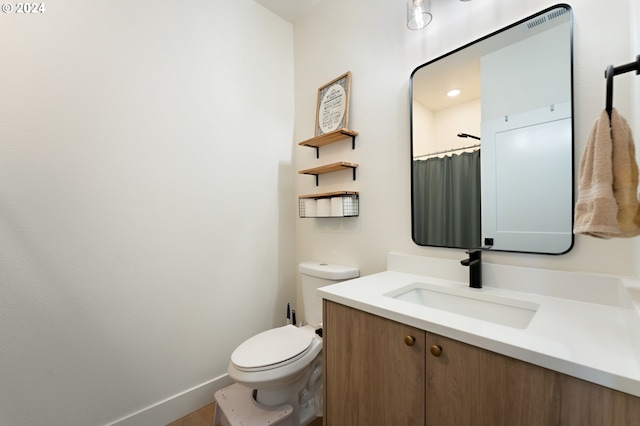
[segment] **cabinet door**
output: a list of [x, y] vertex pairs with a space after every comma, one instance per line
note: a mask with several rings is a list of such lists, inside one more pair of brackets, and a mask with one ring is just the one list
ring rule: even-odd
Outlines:
[[[324, 335], [323, 339], [324, 373], [324, 417], [326, 425], [340, 426], [377, 425], [384, 426], [425, 425], [425, 332], [421, 330], [325, 300], [324, 305]], [[408, 335], [415, 339], [411, 347], [404, 340]]]
[[427, 355], [427, 387], [426, 391], [427, 425], [485, 425], [489, 426], [546, 425], [578, 426], [597, 425], [640, 425], [640, 399], [614, 390], [443, 337], [427, 333], [427, 347], [437, 346], [442, 349], [441, 356]]
[[427, 343], [430, 352], [432, 345], [442, 349], [441, 355], [437, 357], [429, 352], [427, 362], [427, 425], [507, 425], [511, 426], [529, 424], [548, 425], [555, 424], [554, 419], [549, 418], [543, 407], [551, 403], [549, 395], [542, 392], [545, 382], [550, 380], [553, 373], [549, 370], [533, 371], [527, 367], [526, 363], [506, 357], [469, 345], [439, 336], [427, 333]]

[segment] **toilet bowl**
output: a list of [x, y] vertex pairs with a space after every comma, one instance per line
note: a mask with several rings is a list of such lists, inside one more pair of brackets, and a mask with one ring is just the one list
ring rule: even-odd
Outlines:
[[228, 369], [229, 375], [236, 381], [257, 391], [255, 398], [257, 402], [267, 406], [284, 404], [288, 402], [292, 388], [296, 387], [301, 378], [307, 375], [310, 366], [320, 355], [322, 347], [322, 342], [312, 326], [297, 327], [290, 324], [285, 326], [265, 331], [249, 339], [243, 343], [233, 352]]
[[[245, 404], [256, 404], [265, 407], [291, 406], [291, 416], [289, 424], [293, 426], [305, 425], [322, 414], [322, 340], [321, 336], [322, 318], [322, 299], [315, 294], [317, 288], [360, 276], [359, 269], [350, 267], [317, 262], [303, 262], [299, 266], [304, 313], [307, 324], [300, 327], [290, 324], [264, 331], [250, 338], [238, 346], [232, 354], [228, 369], [229, 376], [239, 384], [252, 390]], [[242, 407], [235, 407], [234, 411], [242, 410]]]

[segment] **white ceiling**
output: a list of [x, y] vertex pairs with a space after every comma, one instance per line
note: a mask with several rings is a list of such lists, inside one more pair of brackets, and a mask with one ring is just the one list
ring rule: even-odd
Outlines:
[[321, 1], [319, 0], [254, 0], [257, 2], [289, 22], [293, 23], [298, 19], [307, 13]]

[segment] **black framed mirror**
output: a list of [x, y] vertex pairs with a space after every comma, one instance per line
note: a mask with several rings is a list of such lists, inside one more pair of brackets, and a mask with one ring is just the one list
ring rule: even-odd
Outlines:
[[[572, 59], [572, 11], [569, 5], [559, 4], [528, 17], [418, 67], [411, 73], [412, 237], [416, 245], [551, 254], [567, 253], [573, 247], [573, 108]], [[458, 90], [457, 96], [446, 96], [452, 90]]]

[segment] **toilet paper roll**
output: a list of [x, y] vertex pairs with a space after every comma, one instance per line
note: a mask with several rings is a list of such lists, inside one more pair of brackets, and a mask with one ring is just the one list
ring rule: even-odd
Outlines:
[[331, 199], [329, 198], [322, 198], [317, 200], [317, 217], [330, 217], [331, 215]]
[[331, 215], [335, 217], [339, 216], [340, 217], [344, 216], [343, 211], [343, 197], [334, 197], [332, 198], [331, 199]]
[[304, 206], [305, 212], [304, 217], [316, 217], [317, 215], [317, 200], [308, 198], [304, 200]]

